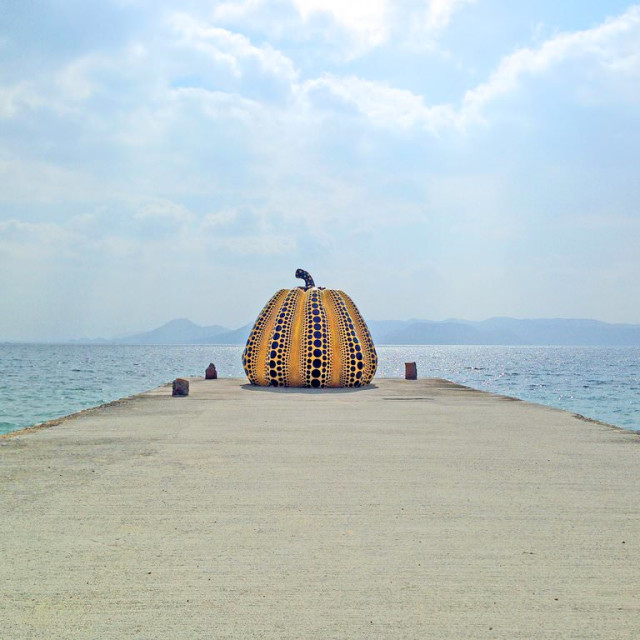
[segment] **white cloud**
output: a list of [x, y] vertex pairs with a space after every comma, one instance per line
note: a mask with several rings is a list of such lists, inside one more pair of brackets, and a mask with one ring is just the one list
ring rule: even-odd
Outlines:
[[[489, 104], [515, 91], [527, 77], [540, 76], [568, 61], [577, 61], [590, 72], [627, 79], [625, 91], [637, 94], [633, 80], [640, 75], [640, 6], [633, 6], [625, 13], [591, 29], [559, 34], [532, 48], [523, 48], [505, 57], [486, 81], [467, 91], [458, 104], [428, 104], [421, 95], [406, 89], [352, 75], [327, 74], [302, 80], [292, 59], [269, 44], [257, 45], [247, 36], [204, 22], [182, 12], [169, 16], [170, 37], [164, 44], [132, 42], [113, 54], [89, 54], [63, 66], [53, 79], [0, 88], [0, 117], [15, 118], [25, 109], [48, 108], [91, 129], [92, 138], [108, 132], [111, 141], [139, 147], [141, 151], [168, 138], [170, 134], [195, 116], [212, 123], [231, 120], [243, 124], [248, 145], [264, 144], [266, 139], [291, 138], [290, 131], [316, 126], [318, 113], [328, 117], [349, 107], [375, 127], [393, 130], [422, 129], [434, 134], [450, 130], [461, 130], [483, 120]], [[296, 6], [304, 18], [323, 11], [348, 28], [376, 31], [389, 15], [391, 3], [386, 0], [370, 3], [341, 3], [334, 0], [296, 0]], [[201, 52], [210, 63], [223, 66], [234, 80], [221, 87], [172, 86], [172, 80], [194, 72], [194, 59], [188, 52]], [[421, 11], [431, 29], [444, 28], [455, 11], [472, 0], [433, 0], [412, 5], [415, 11]], [[111, 96], [114, 82], [124, 82], [130, 90], [117, 97], [117, 110], [112, 101], [81, 109], [75, 103], [92, 97], [98, 89]], [[75, 172], [41, 166], [45, 194], [49, 183], [67, 183]], [[217, 11], [251, 12], [263, 4], [258, 0], [218, 5]], [[276, 107], [261, 83], [261, 73], [275, 80], [280, 99]], [[199, 66], [195, 64], [195, 74], [219, 80], [217, 67]], [[10, 167], [0, 165], [0, 172], [16, 173], [22, 165], [12, 158]], [[575, 87], [580, 78], [573, 68], [566, 85]], [[45, 171], [64, 172], [65, 176], [47, 176]]]
[[168, 95], [169, 99], [177, 103], [188, 104], [195, 106], [210, 118], [226, 118], [248, 122], [261, 118], [265, 109], [264, 105], [257, 101], [245, 98], [238, 94], [219, 91], [212, 91], [196, 87], [172, 89]]
[[608, 20], [593, 29], [558, 34], [534, 49], [528, 48], [521, 49], [504, 58], [486, 82], [466, 92], [462, 104], [462, 112], [466, 119], [480, 112], [484, 106], [498, 98], [515, 90], [523, 77], [542, 74], [553, 67], [571, 59], [588, 58], [610, 72], [638, 73], [640, 69], [640, 6], [633, 6], [622, 15]]
[[32, 85], [27, 82], [22, 82], [15, 85], [6, 87], [0, 86], [0, 119], [9, 119], [14, 117], [20, 113], [25, 109], [32, 109], [39, 106], [42, 101]]
[[11, 246], [15, 243], [26, 243], [24, 244], [38, 243], [49, 244], [58, 242], [67, 235], [61, 226], [53, 223], [37, 223], [25, 222], [15, 219], [0, 221], [0, 239], [2, 243]]
[[[523, 48], [503, 58], [488, 80], [465, 93], [459, 105], [427, 105], [422, 97], [410, 91], [352, 76], [326, 75], [320, 78], [306, 81], [302, 86], [302, 93], [313, 101], [314, 95], [323, 90], [356, 109], [375, 126], [393, 129], [417, 127], [434, 133], [453, 128], [461, 130], [484, 119], [483, 110], [494, 101], [517, 90], [522, 80], [528, 76], [541, 75], [555, 67], [575, 59], [593, 72], [599, 70], [605, 75], [640, 76], [640, 6], [634, 6], [619, 17], [613, 18], [592, 29], [558, 34], [534, 48]], [[455, 2], [431, 5], [438, 20], [444, 20], [447, 13], [455, 9]], [[572, 77], [567, 79], [567, 85], [575, 87], [579, 74], [572, 70]]]
[[[310, 108], [308, 119], [319, 106], [323, 93], [353, 108], [376, 127], [395, 129], [421, 128], [432, 133], [464, 128], [483, 120], [486, 108], [495, 101], [516, 91], [526, 77], [539, 76], [568, 61], [577, 60], [605, 75], [625, 77], [632, 80], [640, 74], [640, 6], [633, 6], [623, 14], [591, 29], [558, 34], [533, 48], [524, 48], [504, 57], [486, 81], [467, 91], [458, 104], [427, 104], [422, 96], [411, 91], [355, 76], [328, 74], [302, 81], [293, 60], [269, 44], [257, 45], [244, 35], [196, 19], [185, 13], [173, 13], [168, 22], [176, 37], [162, 55], [172, 56], [171, 49], [176, 46], [204, 54], [208, 60], [225, 68], [238, 81], [219, 90], [199, 86], [171, 87], [171, 75], [189, 75], [192, 60], [177, 56], [154, 69], [155, 77], [148, 77], [148, 58], [158, 54], [141, 43], [128, 44], [125, 49], [111, 56], [90, 54], [65, 65], [55, 76], [55, 85], [23, 83], [10, 87], [0, 87], [0, 117], [13, 118], [23, 110], [48, 105], [61, 114], [76, 114], [75, 101], [89, 99], [104, 82], [107, 91], [116, 69], [123, 69], [130, 82], [151, 89], [137, 97], [137, 108], [121, 112], [114, 136], [121, 141], [140, 145], [165, 134], [178, 116], [177, 105], [196, 108], [209, 119], [228, 118], [262, 126], [266, 120], [284, 122], [299, 115], [300, 102]], [[292, 0], [304, 20], [320, 12], [332, 16], [335, 22], [374, 41], [390, 37], [385, 32], [402, 6], [386, 0], [371, 2], [339, 2], [335, 0]], [[425, 30], [437, 30], [446, 26], [455, 12], [473, 0], [433, 0], [411, 5], [410, 14], [421, 13]], [[282, 111], [271, 111], [265, 98], [259, 94], [256, 73], [262, 73], [279, 81]], [[264, 4], [259, 0], [241, 3], [224, 3], [216, 11], [235, 15], [256, 10]], [[85, 119], [93, 118], [92, 129], [96, 129], [97, 111], [84, 112], [79, 116]], [[209, 70], [215, 80], [219, 76]]]
[[432, 132], [436, 132], [455, 123], [455, 114], [449, 105], [426, 106], [422, 97], [409, 91], [390, 87], [382, 83], [365, 80], [354, 76], [344, 77], [326, 75], [319, 79], [308, 81], [303, 86], [303, 93], [312, 98], [318, 92], [324, 90], [355, 108], [375, 125], [395, 129], [404, 129], [417, 126]]
[[85, 100], [91, 97], [97, 88], [95, 82], [92, 78], [99, 67], [110, 66], [109, 61], [103, 57], [91, 55], [75, 60], [63, 68], [57, 75], [57, 82], [64, 95], [71, 100]]
[[292, 0], [302, 18], [307, 22], [313, 15], [322, 14], [329, 15], [336, 23], [350, 31], [361, 41], [373, 46], [380, 44], [388, 39], [389, 31], [389, 19], [390, 3], [386, 0]]
[[293, 11], [277, 14], [267, 0], [234, 0], [217, 4], [211, 15], [212, 21], [225, 24], [245, 25], [249, 22], [258, 29], [280, 37], [285, 32], [304, 38], [319, 38], [331, 44], [329, 55], [333, 58], [353, 59], [395, 39], [405, 46], [411, 39], [414, 45], [425, 46], [425, 37], [430, 41], [450, 23], [455, 11], [477, 0], [293, 0], [277, 4], [281, 13], [289, 8]]
[[240, 20], [245, 19], [248, 15], [259, 11], [264, 5], [264, 0], [232, 0], [225, 2], [220, 2], [213, 8], [211, 17], [214, 22], [223, 22]]
[[268, 44], [261, 47], [253, 45], [251, 40], [242, 34], [201, 22], [184, 13], [176, 13], [170, 19], [170, 23], [181, 36], [181, 45], [196, 49], [211, 57], [215, 61], [226, 65], [235, 76], [239, 77], [243, 75], [247, 62], [255, 62], [265, 72], [293, 82], [297, 76], [297, 72], [291, 60], [279, 51]]
[[466, 4], [471, 4], [477, 0], [431, 0], [427, 9], [425, 23], [428, 30], [440, 30], [446, 27], [450, 22], [454, 13]]

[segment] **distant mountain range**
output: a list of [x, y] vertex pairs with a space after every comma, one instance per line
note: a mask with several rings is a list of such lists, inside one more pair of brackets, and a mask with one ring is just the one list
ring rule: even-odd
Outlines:
[[247, 325], [234, 330], [218, 325], [201, 326], [187, 319], [175, 319], [155, 329], [149, 331], [111, 339], [79, 340], [73, 342], [108, 344], [124, 344], [141, 345], [164, 344], [245, 344], [252, 326]]
[[603, 346], [640, 346], [640, 325], [620, 324], [613, 324], [592, 320], [570, 319], [529, 319], [494, 318], [475, 322], [461, 320], [450, 320], [439, 322], [419, 320], [388, 324], [372, 322], [370, 327], [374, 341], [379, 344], [434, 344], [479, 345], [548, 345]]
[[[454, 345], [539, 345], [640, 346], [640, 325], [607, 323], [594, 320], [566, 319], [529, 319], [494, 318], [482, 321], [449, 320], [436, 322], [424, 320], [391, 321], [369, 321], [368, 325], [375, 343], [380, 345], [387, 344], [404, 345], [413, 344]], [[252, 325], [248, 324], [234, 330], [218, 325], [200, 326], [187, 319], [176, 319], [150, 331], [111, 340], [95, 340], [89, 342], [116, 344], [245, 344]]]
[[219, 325], [200, 326], [187, 319], [175, 319], [153, 330], [121, 338], [117, 342], [125, 344], [173, 344], [210, 343], [215, 340], [216, 336], [223, 335], [231, 330]]

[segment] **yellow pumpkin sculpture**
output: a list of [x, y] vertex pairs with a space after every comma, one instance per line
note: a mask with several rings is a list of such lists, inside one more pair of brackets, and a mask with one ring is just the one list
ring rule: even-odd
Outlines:
[[280, 290], [271, 298], [258, 317], [249, 336], [243, 355], [243, 365], [247, 376], [253, 385], [321, 388], [322, 387], [357, 387], [371, 383], [377, 367], [377, 354], [367, 326], [352, 300], [342, 291], [316, 287], [312, 278], [305, 270], [297, 269], [295, 276], [305, 280], [305, 287]]

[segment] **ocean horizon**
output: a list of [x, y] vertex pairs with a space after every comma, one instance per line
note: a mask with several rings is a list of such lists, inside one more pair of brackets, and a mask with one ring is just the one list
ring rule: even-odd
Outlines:
[[[562, 409], [631, 430], [640, 430], [640, 347], [529, 347], [434, 345], [385, 346], [377, 347], [379, 358], [377, 378], [403, 378], [405, 362], [416, 361], [420, 378], [439, 377], [484, 391], [502, 394]], [[208, 363], [214, 362], [220, 377], [245, 378], [241, 362], [242, 347], [236, 345], [105, 345], [35, 344], [0, 344], [0, 433], [7, 433], [155, 388], [180, 376], [203, 376]]]

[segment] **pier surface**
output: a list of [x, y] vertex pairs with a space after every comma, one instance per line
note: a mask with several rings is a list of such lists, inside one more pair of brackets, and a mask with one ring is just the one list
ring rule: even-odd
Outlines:
[[370, 389], [324, 391], [248, 388], [241, 380], [191, 380], [191, 396], [173, 399], [167, 386], [66, 419], [54, 425], [0, 440], [0, 637], [10, 639], [212, 638], [247, 639], [577, 638], [640, 639], [640, 436], [555, 410], [469, 389], [440, 380], [376, 380]]

